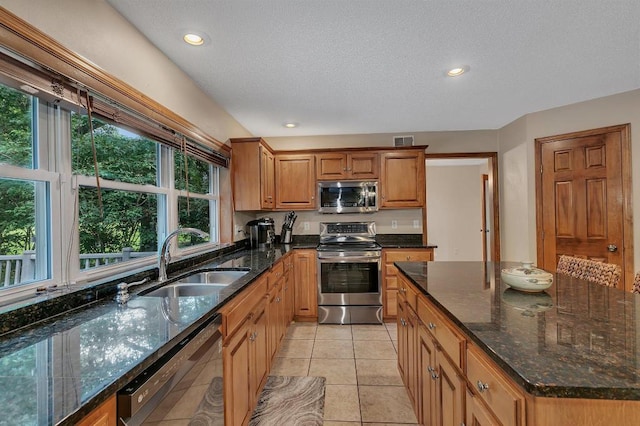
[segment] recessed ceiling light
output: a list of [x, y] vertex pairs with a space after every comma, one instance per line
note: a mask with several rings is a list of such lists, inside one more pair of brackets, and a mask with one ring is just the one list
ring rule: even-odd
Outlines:
[[283, 124], [284, 127], [289, 128], [294, 128], [298, 126], [298, 123], [291, 122], [287, 122]]
[[183, 36], [183, 40], [190, 45], [199, 46], [204, 44], [204, 38], [200, 35], [193, 33], [188, 33]]
[[468, 71], [469, 71], [470, 67], [468, 66], [464, 66], [460, 67], [456, 67], [451, 69], [447, 71], [446, 75], [450, 77], [456, 77], [461, 75]]

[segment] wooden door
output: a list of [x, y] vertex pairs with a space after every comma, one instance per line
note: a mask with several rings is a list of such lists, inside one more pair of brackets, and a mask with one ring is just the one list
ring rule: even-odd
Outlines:
[[417, 366], [418, 320], [417, 316], [409, 306], [405, 304], [406, 312], [406, 340], [406, 348], [407, 354], [406, 361], [407, 387], [409, 396], [414, 407], [416, 407], [418, 402], [417, 385], [418, 376], [417, 371]]
[[252, 329], [246, 321], [230, 341], [226, 345], [223, 350], [224, 376], [225, 424], [242, 425], [248, 422], [251, 412], [253, 397], [251, 394], [251, 383], [249, 371], [250, 355], [250, 338]]
[[252, 331], [248, 339], [251, 343], [250, 364], [249, 362], [250, 374], [250, 387], [251, 403], [250, 407], [255, 407], [258, 395], [262, 387], [266, 381], [271, 359], [269, 355], [268, 328], [268, 318], [266, 306], [266, 302], [264, 300], [254, 311]]
[[500, 424], [490, 413], [479, 400], [477, 397], [467, 390], [466, 393], [466, 426], [499, 426]]
[[317, 180], [334, 180], [345, 179], [347, 175], [347, 155], [339, 152], [329, 152], [329, 153], [316, 154], [317, 172]]
[[538, 205], [537, 217], [538, 233], [538, 266], [555, 272], [558, 257], [563, 254], [621, 265], [623, 272], [620, 286], [624, 287], [626, 266], [630, 263], [631, 240], [627, 238], [625, 228], [630, 227], [631, 217], [629, 213], [631, 197], [626, 181], [630, 181], [630, 169], [625, 165], [628, 160], [629, 126], [625, 125], [538, 139], [536, 139], [537, 158], [540, 174], [537, 191]]

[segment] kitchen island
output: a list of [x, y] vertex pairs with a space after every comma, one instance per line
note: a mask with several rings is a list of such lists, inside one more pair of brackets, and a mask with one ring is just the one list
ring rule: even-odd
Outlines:
[[[558, 274], [550, 288], [540, 293], [523, 293], [510, 288], [500, 280], [500, 269], [517, 265], [512, 263], [452, 262], [395, 262], [408, 289], [403, 300], [409, 312], [399, 320], [401, 330], [413, 314], [419, 324], [430, 331], [427, 337], [436, 342], [444, 354], [439, 358], [446, 360], [461, 381], [456, 405], [444, 409], [460, 410], [467, 424], [500, 422], [504, 424], [541, 425], [596, 424], [621, 425], [640, 424], [640, 377], [638, 332], [640, 328], [640, 296], [582, 281]], [[420, 414], [427, 415], [424, 382], [408, 380], [407, 385]], [[413, 365], [420, 367], [420, 342], [413, 346], [410, 341], [405, 350], [410, 352], [415, 346]], [[445, 371], [441, 375], [436, 372], [434, 381], [444, 379]], [[485, 411], [476, 418], [474, 407]], [[417, 301], [411, 302], [412, 290], [416, 295]], [[431, 320], [430, 314], [442, 322]], [[399, 360], [403, 347], [399, 344]]]

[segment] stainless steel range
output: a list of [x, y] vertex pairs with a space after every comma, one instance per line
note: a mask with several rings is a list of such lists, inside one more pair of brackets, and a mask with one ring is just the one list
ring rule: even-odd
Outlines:
[[318, 256], [318, 323], [351, 324], [382, 323], [381, 266], [381, 246], [375, 242], [375, 222], [340, 222], [336, 223], [320, 223], [320, 243], [317, 248]]

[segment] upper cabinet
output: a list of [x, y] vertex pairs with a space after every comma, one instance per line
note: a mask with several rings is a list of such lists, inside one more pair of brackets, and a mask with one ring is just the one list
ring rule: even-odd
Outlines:
[[396, 150], [381, 153], [381, 169], [380, 178], [381, 208], [405, 208], [424, 207], [425, 203], [425, 194], [426, 190], [425, 181], [425, 163], [424, 150]]
[[315, 198], [316, 192], [315, 156], [311, 154], [275, 154], [275, 165], [276, 209], [300, 210], [316, 208], [316, 202]]
[[379, 155], [375, 152], [329, 152], [316, 154], [317, 170], [317, 180], [365, 180], [378, 179], [379, 175]]
[[232, 155], [231, 165], [234, 200], [234, 207], [236, 211], [245, 211], [268, 210], [275, 208], [275, 179], [274, 166], [275, 162], [274, 155], [266, 143], [260, 138], [241, 138], [237, 139], [231, 139]]

